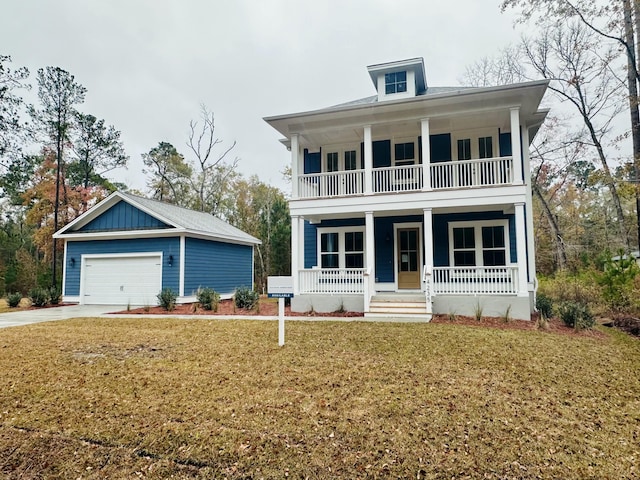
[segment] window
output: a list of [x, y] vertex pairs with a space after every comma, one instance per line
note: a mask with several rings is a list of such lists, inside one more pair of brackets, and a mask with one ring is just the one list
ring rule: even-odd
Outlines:
[[507, 220], [496, 220], [494, 221], [466, 222], [457, 222], [450, 224], [449, 231], [451, 265], [460, 267], [479, 266], [505, 266], [510, 258], [506, 236], [508, 229]]
[[357, 168], [357, 163], [356, 152], [355, 150], [351, 150], [349, 151], [345, 151], [344, 154], [345, 166], [345, 170], [356, 170]]
[[340, 228], [319, 230], [319, 243], [320, 247], [319, 256], [319, 265], [323, 268], [364, 268], [364, 228], [358, 227], [342, 227]]
[[331, 152], [327, 154], [327, 172], [334, 172], [339, 170], [339, 160], [338, 153], [336, 152]]
[[363, 232], [345, 232], [345, 268], [364, 268], [364, 236]]
[[412, 141], [407, 143], [399, 143], [395, 144], [395, 164], [399, 166], [402, 165], [409, 165], [414, 163], [415, 155], [415, 145]]
[[492, 137], [481, 137], [478, 139], [479, 147], [479, 158], [493, 158]]
[[339, 255], [338, 232], [334, 232], [330, 233], [321, 233], [321, 261], [320, 263], [322, 268], [339, 268]]
[[471, 160], [471, 143], [470, 139], [460, 139], [457, 141], [458, 153], [458, 160]]
[[406, 71], [390, 73], [385, 74], [385, 94], [391, 94], [405, 92], [407, 91]]

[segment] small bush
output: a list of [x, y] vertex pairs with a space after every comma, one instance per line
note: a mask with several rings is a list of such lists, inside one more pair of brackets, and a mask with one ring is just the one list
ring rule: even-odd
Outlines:
[[543, 293], [538, 293], [536, 297], [536, 302], [535, 306], [537, 311], [539, 311], [541, 315], [544, 319], [548, 319], [552, 318], [553, 314], [553, 300], [549, 297]]
[[568, 326], [576, 329], [577, 330], [592, 328], [595, 324], [595, 318], [586, 304], [574, 302], [564, 302], [559, 305], [558, 310], [561, 320]]
[[33, 306], [38, 307], [43, 307], [47, 305], [49, 301], [49, 291], [46, 289], [38, 287], [34, 287], [29, 292], [29, 297]]
[[175, 309], [176, 302], [177, 298], [177, 294], [170, 288], [163, 288], [157, 296], [158, 301], [160, 306], [164, 308], [167, 311], [171, 311]]
[[259, 294], [255, 291], [246, 287], [239, 287], [236, 291], [234, 297], [234, 302], [236, 307], [239, 308], [251, 310], [255, 307], [258, 302], [259, 298]]
[[220, 299], [220, 295], [211, 288], [207, 287], [198, 289], [197, 294], [197, 300], [201, 307], [205, 310], [212, 310], [215, 312], [217, 312]]
[[57, 305], [60, 303], [61, 297], [61, 291], [57, 287], [53, 286], [49, 288], [49, 300], [52, 305]]
[[22, 294], [18, 292], [14, 292], [16, 293], [8, 293], [7, 296], [7, 303], [10, 308], [17, 308], [22, 298]]

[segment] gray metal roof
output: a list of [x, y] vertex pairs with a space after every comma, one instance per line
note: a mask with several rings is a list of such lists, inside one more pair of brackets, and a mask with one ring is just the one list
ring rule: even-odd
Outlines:
[[[428, 87], [426, 91], [423, 93], [416, 95], [416, 97], [420, 97], [424, 96], [433, 95], [477, 88], [478, 87], [457, 86], [455, 87]], [[329, 110], [335, 108], [372, 104], [378, 103], [378, 95], [375, 95], [367, 97], [347, 102], [329, 107], [325, 110]]]
[[247, 243], [261, 244], [260, 240], [208, 213], [192, 210], [163, 202], [142, 197], [123, 192], [118, 192], [121, 196], [142, 207], [148, 211], [157, 214], [161, 220], [165, 220], [179, 228], [195, 232], [232, 239], [237, 239]]

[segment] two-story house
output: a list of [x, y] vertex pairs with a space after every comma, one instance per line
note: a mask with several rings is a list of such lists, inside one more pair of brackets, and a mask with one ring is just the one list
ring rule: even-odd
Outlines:
[[534, 243], [528, 147], [548, 112], [538, 108], [549, 82], [539, 81], [500, 86], [476, 88], [428, 86], [422, 57], [367, 67], [377, 95], [319, 110], [269, 117], [264, 120], [284, 136], [283, 142], [291, 152], [292, 187], [290, 209], [292, 224], [292, 270], [295, 297], [292, 301], [293, 311], [334, 311], [341, 308], [365, 312], [366, 316], [407, 315], [428, 320], [432, 313], [467, 315], [477, 314], [529, 319], [533, 308], [536, 288]]

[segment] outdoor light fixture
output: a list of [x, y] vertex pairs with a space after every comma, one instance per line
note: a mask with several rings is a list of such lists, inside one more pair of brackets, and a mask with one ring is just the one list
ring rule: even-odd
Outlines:
[[69, 261], [70, 266], [73, 267], [75, 266], [75, 258], [73, 257], [71, 257]]
[[169, 255], [168, 260], [168, 265], [171, 266], [173, 265], [173, 261], [174, 261], [173, 255]]

